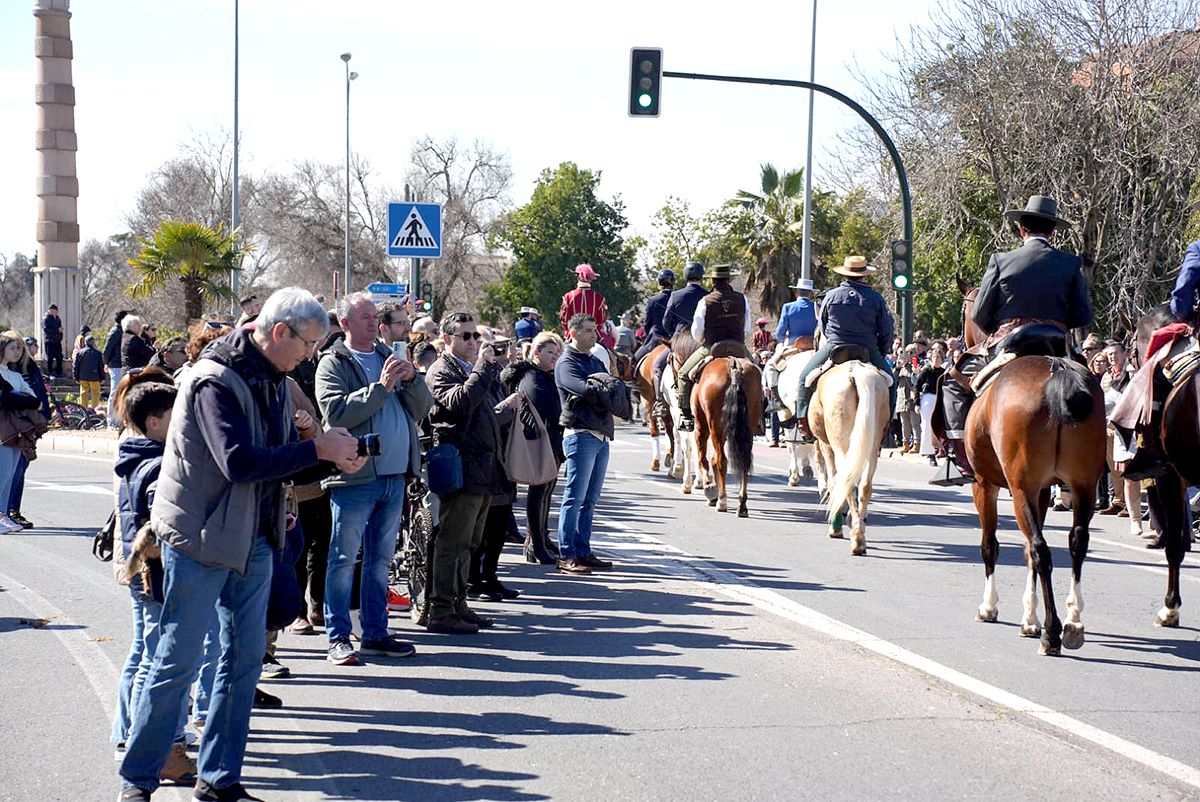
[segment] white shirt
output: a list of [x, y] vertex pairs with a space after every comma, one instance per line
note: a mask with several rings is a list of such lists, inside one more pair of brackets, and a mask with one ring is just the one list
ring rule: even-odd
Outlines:
[[0, 376], [12, 387], [13, 391], [36, 397], [36, 395], [21, 374], [5, 366], [0, 365]]
[[[702, 299], [695, 311], [691, 327], [691, 335], [699, 342], [703, 342], [703, 338], [705, 326], [705, 318], [707, 305]], [[743, 296], [745, 303], [745, 323], [743, 336], [750, 334], [753, 327], [749, 302], [747, 297]]]

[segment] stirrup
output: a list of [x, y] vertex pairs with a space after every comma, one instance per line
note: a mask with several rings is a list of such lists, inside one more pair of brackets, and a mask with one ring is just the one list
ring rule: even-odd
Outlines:
[[680, 419], [678, 423], [678, 430], [686, 432], [692, 432], [695, 428], [695, 420], [693, 416], [685, 414], [681, 412]]
[[947, 456], [945, 468], [939, 467], [933, 478], [928, 481], [931, 485], [948, 487], [969, 485], [975, 482], [974, 476], [961, 470], [952, 457]]

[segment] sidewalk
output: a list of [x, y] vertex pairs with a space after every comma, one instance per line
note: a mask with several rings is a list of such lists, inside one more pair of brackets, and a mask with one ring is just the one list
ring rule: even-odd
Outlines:
[[106, 429], [99, 430], [51, 430], [38, 441], [38, 450], [44, 453], [90, 455], [115, 457], [117, 449], [117, 432]]

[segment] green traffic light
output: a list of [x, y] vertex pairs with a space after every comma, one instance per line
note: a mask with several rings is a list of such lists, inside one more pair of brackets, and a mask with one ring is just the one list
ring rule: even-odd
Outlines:
[[638, 96], [638, 101], [639, 105], [643, 108], [648, 108], [653, 104], [653, 99], [651, 95], [647, 93], [643, 93]]
[[893, 275], [893, 283], [895, 288], [902, 290], [907, 289], [909, 284], [909, 276], [902, 274]]

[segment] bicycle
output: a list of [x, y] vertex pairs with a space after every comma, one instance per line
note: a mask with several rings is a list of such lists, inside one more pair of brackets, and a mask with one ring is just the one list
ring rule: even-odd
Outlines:
[[[389, 582], [396, 585], [405, 584], [411, 605], [410, 616], [415, 623], [422, 624], [427, 622], [430, 602], [429, 595], [430, 573], [437, 530], [431, 509], [428, 505], [431, 495], [420, 471], [407, 482], [400, 536], [389, 569]], [[422, 456], [431, 446], [432, 441], [422, 436], [421, 441]], [[424, 455], [420, 468], [424, 469]]]
[[98, 414], [77, 403], [69, 401], [60, 401], [54, 392], [49, 382], [45, 380], [44, 384], [51, 409], [51, 415], [48, 423], [51, 428], [56, 428], [72, 430], [93, 430], [103, 428], [107, 423], [106, 417]]

